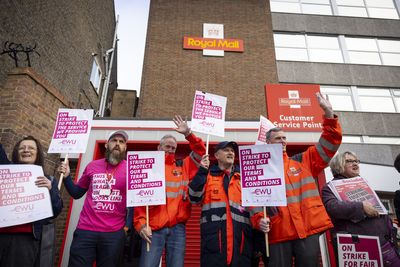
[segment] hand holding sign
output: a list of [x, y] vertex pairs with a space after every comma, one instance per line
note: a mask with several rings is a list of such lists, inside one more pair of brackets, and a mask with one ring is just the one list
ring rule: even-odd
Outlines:
[[206, 169], [208, 169], [210, 164], [209, 157], [209, 155], [207, 154], [203, 156], [201, 160], [200, 165], [201, 166]]
[[152, 234], [152, 232], [151, 227], [150, 227], [146, 225], [140, 230], [140, 231], [139, 235], [149, 244], [151, 244]]
[[49, 190], [51, 190], [52, 186], [51, 185], [51, 181], [45, 177], [44, 176], [40, 176], [36, 178], [35, 185], [38, 187], [45, 187]]

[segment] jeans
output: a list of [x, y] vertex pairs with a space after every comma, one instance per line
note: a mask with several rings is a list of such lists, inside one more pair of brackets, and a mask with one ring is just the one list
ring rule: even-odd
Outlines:
[[170, 228], [166, 227], [161, 229], [157, 231], [152, 231], [152, 237], [149, 251], [147, 251], [147, 242], [142, 239], [142, 246], [140, 262], [140, 267], [158, 267], [159, 265], [162, 253], [165, 246], [166, 252], [166, 267], [184, 267], [184, 260], [186, 241], [186, 228], [184, 224], [178, 224]]
[[125, 234], [123, 229], [115, 232], [98, 232], [86, 230], [76, 229], [74, 233], [73, 239], [70, 250], [69, 267], [92, 267], [95, 260], [96, 260], [96, 267], [117, 267], [121, 259], [125, 238]]

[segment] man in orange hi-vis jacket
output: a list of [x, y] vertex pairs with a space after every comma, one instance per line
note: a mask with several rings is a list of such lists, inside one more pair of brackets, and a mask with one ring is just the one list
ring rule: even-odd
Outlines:
[[[167, 266], [180, 267], [184, 267], [184, 260], [186, 241], [186, 230], [185, 225], [191, 213], [191, 205], [188, 195], [188, 186], [189, 182], [196, 173], [198, 169], [201, 158], [205, 153], [205, 147], [201, 138], [196, 137], [191, 131], [186, 122], [180, 116], [176, 116], [173, 120], [177, 127], [175, 131], [184, 135], [189, 144], [192, 151], [189, 156], [181, 160], [175, 160], [175, 153], [178, 143], [173, 135], [167, 135], [162, 138], [158, 147], [158, 151], [165, 151], [165, 167], [166, 189], [166, 205], [149, 206], [149, 228], [146, 224], [146, 216], [145, 207], [135, 207], [134, 212], [134, 224], [135, 228], [143, 239], [140, 262], [140, 267], [158, 267], [163, 250], [166, 249], [166, 258]], [[150, 251], [147, 251], [147, 243], [150, 243]]]
[[250, 267], [252, 252], [252, 227], [268, 233], [269, 227], [269, 219], [263, 219], [262, 208], [242, 207], [242, 201], [239, 166], [234, 164], [235, 155], [238, 150], [237, 143], [225, 141], [216, 145], [214, 155], [218, 163], [209, 167], [210, 162], [206, 154], [201, 161], [201, 167], [189, 185], [189, 195], [192, 203], [200, 203], [202, 207], [200, 226], [201, 232], [201, 267]]
[[291, 267], [293, 263], [293, 256], [295, 259], [295, 266], [305, 266], [310, 267], [319, 266], [319, 235], [325, 231], [333, 227], [332, 223], [323, 205], [315, 180], [318, 174], [325, 168], [340, 146], [342, 137], [341, 128], [336, 115], [334, 115], [330, 102], [319, 94], [317, 96], [320, 107], [324, 110], [323, 132], [317, 144], [308, 148], [305, 152], [297, 154], [291, 157], [286, 154], [286, 134], [279, 128], [274, 128], [268, 131], [266, 138], [268, 143], [281, 143], [283, 148], [284, 168], [286, 188], [287, 206], [268, 209], [271, 222], [271, 231], [269, 232], [270, 254], [269, 267]]

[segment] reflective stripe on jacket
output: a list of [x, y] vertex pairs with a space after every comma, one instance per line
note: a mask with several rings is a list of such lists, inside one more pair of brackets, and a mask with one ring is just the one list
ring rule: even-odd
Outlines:
[[[166, 188], [166, 205], [149, 206], [149, 224], [153, 232], [154, 231], [159, 230], [165, 227], [172, 227], [179, 223], [186, 223], [191, 213], [191, 204], [188, 195], [188, 183], [196, 173], [199, 167], [199, 161], [201, 160], [201, 156], [205, 154], [205, 147], [202, 139], [197, 137], [193, 133], [186, 137], [189, 142], [192, 152], [182, 161], [175, 161], [169, 164], [166, 162], [165, 168]], [[135, 207], [134, 216], [134, 226], [138, 233], [146, 223], [146, 209], [144, 205], [143, 207]]]
[[341, 132], [341, 128], [336, 117], [333, 119], [324, 119], [323, 126], [323, 132], [317, 144], [308, 148], [304, 153], [297, 154], [290, 158], [284, 152], [284, 168], [286, 188], [287, 203], [287, 207], [278, 207], [278, 214], [269, 214], [271, 217], [271, 230], [269, 233], [269, 243], [275, 243], [298, 239], [302, 239], [314, 234], [323, 232], [333, 227], [332, 223], [322, 203], [318, 189], [315, 180], [318, 174], [325, 168], [340, 146], [342, 137]]
[[[189, 184], [189, 195], [192, 202], [202, 204], [202, 212], [200, 224], [201, 232], [201, 266], [250, 266], [252, 249], [252, 233], [250, 217], [255, 211], [241, 206], [241, 194], [240, 175], [238, 167], [231, 174], [229, 177], [215, 165], [210, 168], [210, 172], [201, 166], [197, 174]], [[224, 187], [224, 179], [230, 180], [226, 191]]]

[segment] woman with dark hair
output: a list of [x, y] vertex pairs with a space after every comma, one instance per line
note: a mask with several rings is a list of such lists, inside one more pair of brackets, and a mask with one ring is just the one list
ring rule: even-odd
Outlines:
[[[361, 202], [353, 201], [352, 202], [338, 200], [327, 184], [322, 188], [322, 196], [323, 202], [328, 213], [331, 218], [334, 225], [332, 232], [335, 239], [337, 233], [342, 233], [346, 234], [376, 236], [379, 237], [383, 261], [385, 267], [393, 266], [400, 266], [400, 258], [397, 254], [393, 241], [393, 228], [391, 220], [388, 215], [380, 215], [373, 205], [366, 201]], [[350, 151], [346, 151], [336, 155], [330, 162], [330, 167], [335, 180], [353, 178], [360, 175], [360, 161], [355, 153]]]
[[[41, 266], [50, 266], [47, 260], [44, 264], [41, 247], [44, 247], [42, 243], [46, 243], [50, 240], [42, 239], [42, 233], [45, 226], [49, 224], [51, 219], [55, 218], [61, 212], [63, 205], [59, 190], [58, 191], [57, 182], [53, 177], [47, 176], [41, 176], [36, 178], [35, 185], [39, 187], [45, 187], [49, 190], [53, 212], [53, 217], [44, 219], [29, 223], [8, 227], [0, 228], [0, 267], [21, 267], [30, 266], [34, 267]], [[12, 155], [12, 164], [31, 164], [43, 166], [44, 162], [44, 154], [42, 146], [38, 140], [31, 136], [27, 136], [18, 141], [14, 147]], [[2, 146], [0, 146], [0, 154], [4, 153]], [[40, 263], [40, 258], [43, 261]], [[51, 248], [51, 239], [50, 246]]]

